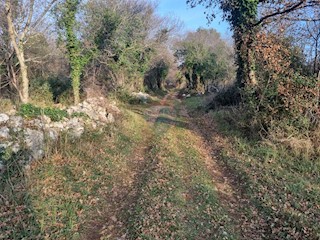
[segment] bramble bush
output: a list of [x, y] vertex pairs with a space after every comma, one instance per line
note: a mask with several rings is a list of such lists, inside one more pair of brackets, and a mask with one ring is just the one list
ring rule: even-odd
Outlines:
[[289, 124], [302, 130], [307, 130], [306, 127], [311, 128], [316, 127], [319, 122], [319, 94], [320, 82], [315, 78], [311, 76], [305, 76], [300, 72], [292, 68], [293, 65], [292, 60], [298, 58], [302, 55], [292, 47], [286, 39], [281, 39], [274, 35], [261, 33], [257, 35], [258, 43], [255, 47], [255, 51], [257, 62], [257, 75], [259, 82], [257, 87], [244, 89], [243, 94], [243, 98], [248, 111], [252, 113], [254, 120], [267, 131], [270, 126], [271, 122], [280, 121], [287, 119]]

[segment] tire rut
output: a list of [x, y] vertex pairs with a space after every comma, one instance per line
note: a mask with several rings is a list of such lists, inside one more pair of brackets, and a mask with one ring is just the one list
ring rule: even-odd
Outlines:
[[[173, 110], [176, 97], [176, 93], [171, 93], [166, 95], [159, 105], [152, 106], [143, 112], [153, 132], [149, 136], [145, 136], [144, 140], [136, 149], [132, 155], [131, 173], [129, 177], [130, 181], [124, 184], [120, 184], [113, 187], [110, 194], [106, 199], [106, 205], [103, 212], [99, 214], [98, 220], [93, 220], [91, 227], [83, 239], [117, 239], [121, 240], [130, 239], [135, 239], [135, 233], [130, 230], [134, 224], [132, 221], [136, 205], [139, 199], [141, 192], [149, 177], [157, 168], [158, 161], [156, 157], [152, 155], [154, 140], [156, 136], [156, 124], [161, 114], [162, 110], [167, 108]], [[222, 137], [217, 133], [213, 127], [214, 122], [210, 122], [206, 116], [194, 116], [190, 117], [185, 107], [179, 103], [180, 108], [174, 117], [186, 119], [188, 129], [200, 139], [198, 145], [194, 146], [206, 156], [205, 164], [212, 178], [212, 183], [215, 187], [217, 191], [221, 205], [225, 208], [230, 217], [234, 223], [237, 232], [241, 239], [261, 239], [264, 234], [265, 224], [264, 220], [260, 217], [258, 212], [252, 205], [247, 197], [242, 192], [237, 180], [223, 164], [219, 163], [221, 151], [226, 143]], [[247, 216], [248, 211], [252, 214], [250, 220]], [[258, 225], [252, 223], [259, 223]]]
[[132, 154], [132, 161], [130, 165], [130, 169], [131, 171], [129, 179], [131, 179], [126, 183], [113, 186], [109, 194], [105, 198], [103, 202], [108, 204], [104, 206], [102, 212], [101, 210], [97, 212], [97, 216], [91, 220], [89, 224], [85, 228], [85, 233], [82, 239], [95, 240], [102, 239], [120, 239], [118, 240], [132, 239], [131, 234], [129, 230], [132, 224], [130, 220], [134, 210], [135, 205], [139, 197], [142, 188], [148, 177], [157, 167], [157, 160], [150, 154], [154, 145], [152, 145], [155, 133], [154, 128], [155, 124], [161, 113], [161, 110], [165, 108], [171, 108], [172, 106], [167, 106], [168, 99], [173, 97], [173, 94], [168, 94], [161, 100], [160, 105], [153, 106], [146, 110], [145, 110], [144, 114], [146, 117], [152, 131], [151, 135], [146, 135], [144, 141], [138, 146]]
[[[226, 146], [226, 140], [218, 134], [214, 127], [216, 125], [210, 117], [205, 115], [199, 116], [193, 115], [191, 118], [184, 106], [182, 111], [183, 111], [184, 116], [190, 119], [190, 127], [202, 140], [201, 144], [198, 147], [207, 154], [206, 164], [218, 192], [221, 204], [224, 205], [230, 216], [233, 220], [237, 231], [240, 235], [241, 239], [247, 240], [248, 239], [253, 239], [257, 240], [262, 239], [265, 234], [267, 224], [256, 208], [251, 202], [249, 198], [245, 195], [240, 184], [240, 180], [236, 178], [221, 160], [221, 152]], [[249, 212], [250, 218], [247, 216]]]

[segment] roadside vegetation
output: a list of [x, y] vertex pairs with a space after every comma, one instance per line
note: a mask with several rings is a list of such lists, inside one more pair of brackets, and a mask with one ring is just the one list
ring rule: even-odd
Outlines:
[[[186, 0], [186, 4], [192, 8], [201, 5], [205, 7], [208, 21], [213, 21], [218, 8], [230, 26], [233, 39], [224, 39], [216, 30], [200, 28], [194, 31], [183, 32], [181, 21], [175, 18], [158, 16], [156, 1], [146, 0], [15, 0], [0, 0], [0, 239], [320, 239], [320, 22], [320, 2], [312, 0], [255, 1], [251, 0]], [[15, 152], [6, 150], [25, 132], [20, 122], [41, 117], [55, 123], [67, 118], [90, 118], [90, 112], [68, 114], [67, 110], [87, 99], [100, 99], [99, 106], [111, 120], [102, 127], [93, 122], [92, 127], [81, 128], [84, 133], [78, 140], [66, 132], [58, 135], [53, 142], [44, 137], [44, 158], [32, 161], [23, 146]], [[12, 116], [18, 116], [19, 127], [9, 126]], [[108, 112], [112, 107], [116, 117]]]
[[[286, 143], [273, 143], [269, 140], [256, 138], [256, 136], [250, 136], [247, 131], [243, 129], [242, 113], [236, 108], [229, 108], [212, 111], [205, 113], [204, 102], [203, 98], [196, 97], [185, 100], [192, 117], [202, 124], [201, 126], [205, 129], [213, 127], [205, 124], [214, 122], [214, 129], [212, 134], [218, 134], [223, 136], [223, 148], [220, 149], [221, 160], [219, 165], [225, 168], [245, 198], [248, 199], [255, 208], [256, 213], [248, 209], [247, 217], [252, 219], [251, 224], [260, 226], [259, 229], [261, 235], [257, 234], [256, 239], [260, 238], [262, 234], [267, 239], [317, 239], [319, 236], [319, 218], [320, 214], [319, 207], [319, 172], [320, 166], [319, 159], [319, 155], [312, 157], [308, 151], [305, 143], [299, 142], [299, 139], [292, 139]], [[252, 214], [258, 214], [262, 216], [262, 222], [253, 221]]]

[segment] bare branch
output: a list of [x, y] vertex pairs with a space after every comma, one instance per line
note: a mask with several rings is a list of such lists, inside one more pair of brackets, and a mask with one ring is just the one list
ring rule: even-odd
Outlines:
[[266, 20], [273, 17], [280, 15], [286, 14], [291, 12], [297, 9], [301, 6], [307, 1], [305, 0], [300, 0], [299, 2], [292, 6], [286, 9], [282, 10], [279, 9], [278, 11], [272, 13], [265, 16], [264, 16], [253, 25], [256, 26], [257, 26], [261, 24]]
[[53, 6], [58, 0], [52, 0], [44, 10], [38, 18], [31, 26], [32, 28], [36, 28], [37, 27], [40, 22], [41, 24], [41, 22], [43, 18]]
[[21, 34], [21, 36], [19, 40], [22, 41], [25, 37], [29, 29], [32, 19], [34, 8], [34, 0], [30, 0], [30, 4], [29, 9], [27, 21], [23, 30]]

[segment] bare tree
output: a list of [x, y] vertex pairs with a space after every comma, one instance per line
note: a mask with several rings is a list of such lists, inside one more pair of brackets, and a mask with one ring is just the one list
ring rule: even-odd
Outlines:
[[13, 2], [12, 0], [5, 0], [5, 12], [7, 24], [7, 30], [9, 39], [10, 47], [12, 47], [17, 58], [19, 63], [19, 68], [21, 76], [21, 87], [15, 73], [16, 72], [11, 71], [11, 80], [19, 95], [20, 99], [23, 103], [27, 103], [29, 99], [29, 83], [27, 67], [25, 56], [25, 45], [31, 35], [31, 32], [35, 30], [43, 20], [49, 11], [58, 0], [41, 1], [33, 0], [22, 0]]

